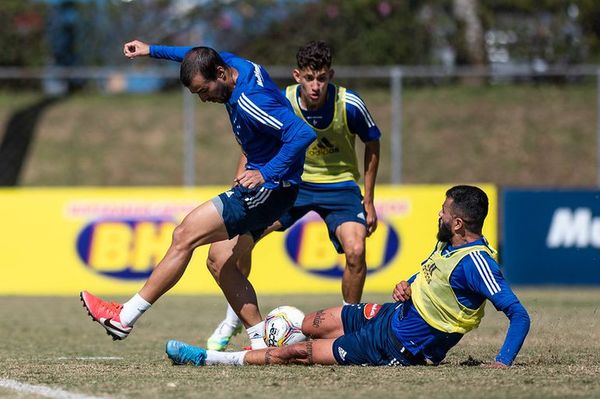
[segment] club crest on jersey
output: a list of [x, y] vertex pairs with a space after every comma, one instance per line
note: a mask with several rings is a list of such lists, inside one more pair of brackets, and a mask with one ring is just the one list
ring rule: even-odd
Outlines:
[[374, 318], [381, 309], [381, 305], [372, 303], [367, 303], [369, 304], [366, 304], [363, 310], [364, 317], [368, 320]]

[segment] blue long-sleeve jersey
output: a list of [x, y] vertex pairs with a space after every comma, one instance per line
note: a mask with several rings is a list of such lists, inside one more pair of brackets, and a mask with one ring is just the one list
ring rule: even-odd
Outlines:
[[[271, 189], [277, 188], [282, 182], [297, 184], [301, 182], [305, 153], [308, 146], [316, 137], [314, 130], [295, 114], [287, 99], [280, 91], [263, 67], [250, 61], [222, 51], [220, 55], [225, 63], [239, 72], [233, 92], [225, 105], [228, 112], [235, 137], [247, 159], [246, 169], [259, 170], [265, 181], [265, 187]], [[150, 48], [150, 57], [165, 59], [181, 62], [191, 47], [177, 47], [153, 45]]]
[[[504, 312], [509, 319], [510, 323], [505, 340], [496, 360], [507, 365], [512, 364], [520, 349], [529, 330], [530, 322], [529, 315], [505, 281], [498, 265], [493, 258], [483, 251], [478, 251], [464, 257], [453, 271], [450, 277], [450, 284], [459, 302], [468, 308], [477, 309], [486, 299], [490, 300], [497, 310]], [[391, 327], [396, 336], [406, 347], [413, 354], [421, 353], [433, 362], [438, 363], [443, 360], [450, 349], [459, 342], [463, 335], [459, 333], [447, 333], [436, 329], [429, 325], [420, 315], [410, 300], [406, 305], [398, 309], [399, 314], [393, 318]], [[463, 246], [486, 245], [484, 238]], [[448, 246], [443, 253], [460, 248]], [[414, 281], [416, 275], [409, 279], [409, 284]]]

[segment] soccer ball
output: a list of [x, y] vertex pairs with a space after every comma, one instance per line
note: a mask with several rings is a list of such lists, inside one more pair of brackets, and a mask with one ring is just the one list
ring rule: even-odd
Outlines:
[[301, 327], [305, 316], [302, 311], [292, 306], [279, 306], [268, 313], [265, 322], [265, 329], [264, 340], [268, 347], [281, 347], [285, 345], [289, 345], [306, 340], [306, 336], [302, 334]]

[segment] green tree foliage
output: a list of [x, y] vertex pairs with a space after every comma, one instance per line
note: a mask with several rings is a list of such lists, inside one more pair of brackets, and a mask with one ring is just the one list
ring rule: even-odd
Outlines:
[[293, 64], [296, 48], [311, 40], [325, 40], [334, 48], [336, 64], [361, 65], [394, 64], [394, 63], [413, 64], [427, 62], [427, 53], [429, 46], [429, 38], [425, 28], [415, 17], [419, 1], [395, 0], [391, 1], [369, 0], [350, 1], [330, 0], [319, 2], [311, 2], [285, 20], [274, 24], [268, 32], [258, 37], [253, 37], [237, 51], [246, 55], [255, 57], [265, 63], [282, 64]]
[[47, 54], [45, 46], [44, 36], [45, 20], [45, 7], [39, 3], [35, 4], [28, 0], [1, 0], [0, 5], [0, 48], [0, 66], [38, 66], [43, 65]]
[[[273, 24], [267, 32], [248, 36], [247, 40], [236, 49], [241, 54], [275, 64], [294, 64], [295, 49], [310, 40], [320, 39], [328, 42], [334, 48], [336, 63], [351, 65], [413, 64], [428, 64], [439, 62], [432, 55], [445, 45], [454, 49], [457, 65], [471, 64], [466, 45], [464, 23], [453, 16], [453, 0], [424, 1], [414, 0], [325, 0], [306, 3], [286, 19]], [[540, 55], [550, 63], [559, 62], [575, 63], [600, 60], [600, 0], [480, 0], [477, 7], [484, 31], [491, 28], [506, 28], [506, 19], [517, 18], [511, 25], [525, 29], [519, 33], [519, 48], [511, 49], [511, 53], [520, 62]], [[568, 8], [574, 5], [579, 12], [574, 20], [582, 30], [581, 43], [572, 43], [563, 30], [568, 22]], [[536, 33], [533, 25], [541, 15], [550, 15], [552, 23], [545, 24], [551, 29], [545, 34]], [[583, 54], [587, 48], [590, 56]]]

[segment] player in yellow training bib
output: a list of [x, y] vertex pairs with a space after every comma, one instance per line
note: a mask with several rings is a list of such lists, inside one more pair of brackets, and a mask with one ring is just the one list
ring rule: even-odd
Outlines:
[[[346, 264], [342, 274], [342, 292], [344, 303], [360, 303], [367, 270], [365, 256], [365, 242], [367, 237], [374, 232], [377, 226], [377, 216], [374, 204], [374, 189], [379, 161], [380, 145], [379, 141], [381, 134], [365, 104], [356, 92], [330, 83], [335, 73], [331, 67], [332, 51], [325, 43], [312, 41], [300, 48], [296, 55], [297, 67], [292, 74], [297, 83], [286, 88], [285, 93], [296, 114], [306, 121], [317, 133], [317, 138], [307, 149], [304, 170], [298, 196], [292, 208], [267, 230], [266, 234], [276, 230], [284, 231], [310, 211], [316, 212], [326, 223], [330, 238], [337, 252], [345, 254]], [[234, 332], [240, 327], [240, 321], [229, 305], [226, 317], [219, 325], [209, 339], [207, 345], [209, 349], [220, 350], [225, 348]], [[356, 136], [365, 143], [364, 162], [364, 199], [357, 182], [360, 177], [355, 146]], [[214, 244], [209, 253], [209, 262], [233, 262], [236, 254], [224, 260], [218, 244]], [[251, 263], [249, 254], [238, 260], [238, 268], [247, 276], [250, 271]], [[244, 167], [245, 161], [244, 156], [240, 161], [240, 168]]]
[[238, 352], [222, 352], [207, 350], [174, 340], [168, 341], [166, 348], [167, 355], [174, 363], [207, 366], [217, 364], [259, 365], [291, 363], [390, 366], [410, 366], [440, 363], [465, 334], [478, 326], [484, 314], [484, 308], [488, 300], [509, 319], [509, 324], [503, 344], [489, 367], [506, 368], [512, 364], [520, 350], [529, 331], [530, 321], [528, 313], [504, 278], [494, 258], [495, 253], [481, 234], [489, 206], [487, 195], [479, 187], [459, 185], [449, 189], [439, 215], [437, 243], [433, 252], [421, 265], [421, 270], [407, 281], [398, 282], [392, 294], [393, 302], [382, 304], [365, 303], [327, 308], [307, 315], [302, 324], [302, 333], [314, 339], [282, 347]]

